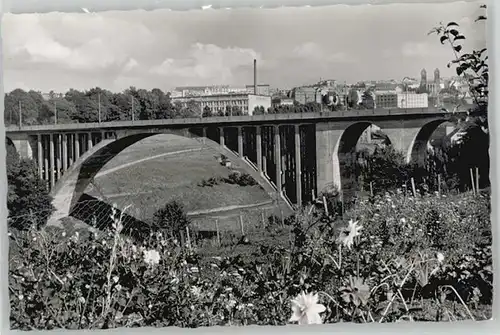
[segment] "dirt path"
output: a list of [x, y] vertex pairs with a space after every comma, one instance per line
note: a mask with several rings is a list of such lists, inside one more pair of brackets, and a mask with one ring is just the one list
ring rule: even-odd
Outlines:
[[214, 213], [232, 211], [230, 210], [245, 209], [252, 208], [272, 204], [272, 200], [271, 200], [263, 202], [254, 204], [244, 205], [234, 205], [215, 208], [203, 210], [193, 211], [188, 212], [187, 215], [192, 216]]
[[98, 178], [125, 168], [134, 165], [150, 160], [152, 160], [160, 158], [166, 156], [170, 156], [178, 154], [190, 152], [200, 151], [203, 149], [201, 148], [194, 148], [196, 149], [179, 150], [181, 151], [170, 152], [148, 157], [134, 161], [120, 165], [115, 167], [98, 173], [94, 178]]

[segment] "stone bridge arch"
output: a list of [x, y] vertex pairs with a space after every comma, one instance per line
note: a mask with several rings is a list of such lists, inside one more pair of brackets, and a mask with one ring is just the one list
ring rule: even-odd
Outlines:
[[[397, 150], [402, 152], [405, 156], [407, 163], [415, 163], [421, 165], [424, 163], [427, 149], [427, 144], [435, 130], [442, 124], [451, 120], [445, 117], [433, 117], [433, 118], [398, 121], [375, 121], [369, 120], [346, 123], [339, 129], [329, 131], [329, 136], [333, 137], [331, 141], [333, 145], [331, 159], [331, 166], [333, 174], [329, 185], [343, 191], [346, 198], [351, 197], [355, 191], [350, 188], [354, 181], [348, 171], [346, 171], [346, 164], [352, 157], [355, 153], [356, 146], [362, 134], [369, 126], [374, 125], [378, 126], [387, 137], [390, 144]], [[323, 182], [324, 189], [326, 184]]]
[[131, 130], [115, 131], [115, 138], [109, 138], [103, 140], [81, 155], [57, 182], [51, 193], [55, 210], [48, 223], [55, 224], [61, 219], [70, 215], [73, 209], [90, 183], [97, 174], [107, 163], [125, 149], [130, 146], [146, 138], [157, 135], [164, 134], [170, 134], [199, 140], [205, 148], [211, 148], [237, 162], [239, 166], [253, 177], [264, 189], [269, 194], [273, 194], [274, 190], [267, 180], [266, 180], [244, 160], [232, 151], [211, 139], [197, 135], [187, 129], [137, 129]]
[[422, 126], [418, 132], [414, 137], [406, 154], [406, 162], [415, 164], [422, 167], [425, 163], [425, 159], [427, 150], [427, 146], [430, 139], [432, 135], [440, 125], [450, 120], [446, 119], [437, 119], [427, 123]]

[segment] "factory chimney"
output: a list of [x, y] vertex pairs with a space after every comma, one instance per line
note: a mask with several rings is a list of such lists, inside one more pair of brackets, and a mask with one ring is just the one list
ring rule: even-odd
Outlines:
[[257, 95], [257, 61], [258, 60], [254, 59], [254, 94]]

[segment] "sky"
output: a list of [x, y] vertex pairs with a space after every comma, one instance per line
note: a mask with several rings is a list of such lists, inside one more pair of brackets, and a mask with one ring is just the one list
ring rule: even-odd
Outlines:
[[4, 14], [2, 26], [4, 69], [4, 88], [6, 92], [19, 88], [27, 90], [66, 92], [69, 88], [86, 89], [98, 86], [113, 91], [121, 91], [131, 86], [148, 89], [157, 88], [167, 91], [177, 86], [194, 85], [221, 85], [242, 86], [253, 83], [253, 59], [257, 59], [259, 84], [269, 84], [273, 87], [287, 88], [314, 83], [321, 79], [333, 79], [350, 82], [365, 80], [401, 79], [406, 76], [418, 77], [422, 68], [426, 68], [430, 78], [435, 68], [439, 68], [443, 77], [454, 73], [445, 66], [453, 57], [451, 49], [440, 44], [437, 36], [427, 33], [440, 22], [457, 21], [466, 38], [464, 50], [486, 47], [485, 23], [474, 23], [475, 17], [481, 13], [478, 3], [457, 2], [440, 4], [345, 5], [294, 8], [172, 11], [164, 9], [152, 10], [109, 11], [94, 13], [66, 13], [58, 12], [42, 13]]

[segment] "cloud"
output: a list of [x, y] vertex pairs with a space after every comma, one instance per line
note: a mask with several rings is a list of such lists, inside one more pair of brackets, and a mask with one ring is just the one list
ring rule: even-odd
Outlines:
[[321, 46], [317, 43], [313, 42], [307, 42], [295, 47], [292, 51], [292, 56], [306, 61], [313, 61], [332, 63], [339, 63], [352, 62], [355, 60], [353, 58], [348, 56], [347, 53], [343, 52], [329, 53]]
[[260, 54], [251, 49], [235, 47], [231, 47], [223, 48], [213, 44], [194, 43], [185, 57], [177, 59], [169, 58], [165, 59], [160, 65], [152, 67], [150, 72], [164, 76], [179, 77], [183, 79], [197, 79], [203, 82], [234, 83], [235, 72], [242, 70], [249, 69], [253, 64], [253, 59], [261, 60]]
[[[252, 62], [255, 57], [258, 61], [258, 81], [277, 87], [292, 87], [327, 77], [351, 82], [366, 79], [377, 79], [418, 75], [421, 68], [444, 67], [451, 57], [448, 49], [440, 45], [436, 36], [427, 37], [427, 32], [440, 22], [458, 21], [465, 34], [464, 49], [479, 48], [485, 44], [481, 25], [468, 23], [466, 17], [474, 17], [477, 4], [455, 3], [443, 5], [427, 4], [412, 5], [404, 4], [384, 6], [333, 6], [302, 8], [215, 10], [180, 12], [163, 10], [147, 11], [143, 10], [88, 13], [4, 14], [3, 19], [4, 84], [7, 91], [22, 86], [44, 91], [64, 91], [70, 88], [86, 89], [99, 86], [114, 90], [122, 90], [130, 86], [149, 88], [157, 87], [166, 90], [183, 85], [226, 84], [240, 86], [252, 83]], [[389, 58], [390, 66], [376, 66], [387, 62]]]
[[123, 69], [130, 70], [135, 60], [129, 55], [134, 45], [126, 38], [127, 34], [133, 34], [139, 43], [146, 43], [151, 38], [148, 30], [136, 24], [128, 24], [123, 21], [96, 15], [54, 13], [46, 15], [5, 15], [4, 29], [10, 33], [4, 35], [4, 46], [6, 61], [6, 67], [15, 67], [20, 64], [39, 66], [52, 66], [69, 70], [95, 72], [110, 69]]
[[425, 42], [407, 42], [402, 45], [401, 50], [402, 55], [408, 57], [425, 57], [433, 54], [433, 52], [429, 43]]

